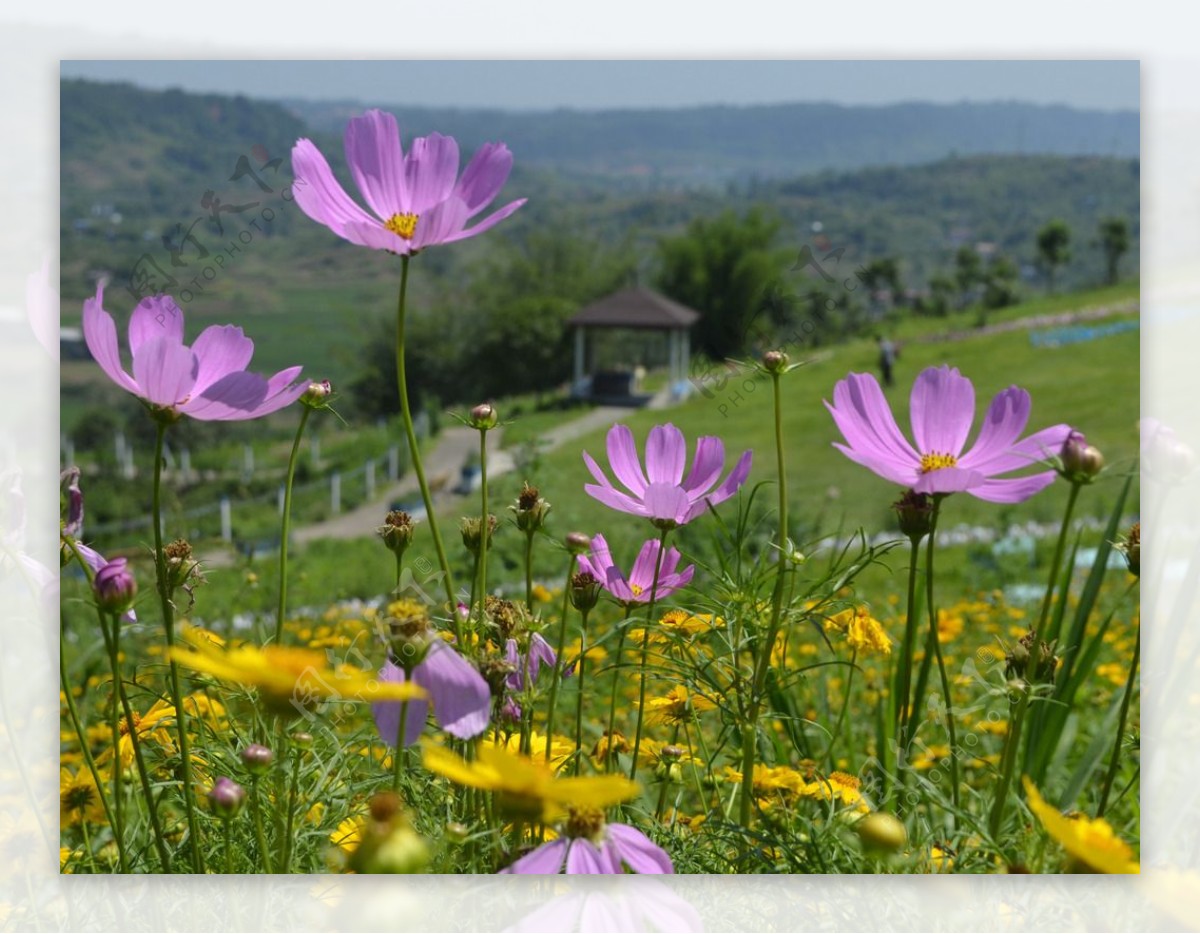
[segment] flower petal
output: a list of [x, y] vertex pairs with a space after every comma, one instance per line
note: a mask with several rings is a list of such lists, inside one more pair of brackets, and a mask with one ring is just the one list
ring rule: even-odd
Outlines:
[[606, 444], [610, 468], [618, 480], [637, 497], [643, 495], [647, 486], [646, 476], [643, 472], [633, 435], [630, 429], [622, 424], [614, 424], [607, 433]]
[[899, 430], [889, 405], [875, 377], [871, 374], [850, 373], [835, 385], [833, 405], [825, 404], [850, 447], [860, 451], [894, 459], [899, 463], [919, 463], [919, 456]]
[[989, 460], [1006, 452], [1017, 439], [1027, 424], [1031, 408], [1031, 400], [1028, 392], [1016, 386], [1012, 386], [997, 394], [990, 403], [979, 434], [973, 447], [959, 459], [958, 466], [986, 470], [986, 465]]
[[303, 212], [314, 220], [328, 227], [335, 233], [360, 245], [366, 245], [347, 235], [346, 227], [351, 223], [371, 223], [378, 227], [379, 223], [350, 198], [334, 176], [326, 159], [309, 139], [299, 139], [292, 151], [292, 164], [294, 179], [292, 190], [294, 199]]
[[723, 468], [725, 455], [723, 443], [719, 437], [703, 436], [698, 439], [692, 466], [682, 485], [693, 499], [707, 491], [718, 479]]
[[651, 428], [646, 444], [646, 475], [651, 484], [660, 483], [678, 486], [681, 482], [686, 461], [686, 442], [681, 431], [671, 423]]
[[122, 367], [115, 323], [112, 317], [103, 307], [103, 283], [98, 286], [95, 297], [83, 301], [82, 328], [87, 347], [91, 355], [109, 378], [131, 393], [140, 394], [140, 390], [136, 382]]
[[910, 417], [917, 448], [921, 454], [942, 453], [958, 456], [962, 450], [974, 419], [975, 395], [972, 383], [955, 368], [945, 365], [926, 369], [917, 377], [912, 389], [910, 401]]
[[717, 505], [734, 495], [746, 481], [752, 465], [752, 450], [746, 450], [742, 455], [725, 481], [712, 492], [704, 495], [691, 504], [682, 521], [684, 523], [690, 522], [706, 511], [708, 507]]
[[419, 217], [414, 236], [410, 245], [414, 251], [425, 247], [448, 242], [463, 229], [469, 216], [468, 210], [464, 202], [456, 196], [453, 196], [425, 211]]
[[989, 476], [993, 476], [1040, 464], [1059, 453], [1072, 429], [1070, 425], [1060, 424], [1043, 429], [1028, 436], [982, 464], [971, 465]]
[[374, 220], [346, 222], [342, 236], [349, 241], [359, 245], [403, 255], [411, 254], [413, 241], [403, 239]]
[[157, 338], [166, 337], [182, 345], [184, 334], [184, 321], [182, 311], [171, 297], [166, 294], [146, 297], [141, 300], [131, 315], [128, 330], [129, 344], [132, 355], [136, 358], [142, 345]]
[[542, 845], [501, 871], [502, 874], [557, 874], [562, 871], [564, 859], [569, 841], [564, 837]]
[[647, 539], [642, 545], [631, 569], [628, 580], [630, 584], [638, 587], [648, 596], [648, 592], [652, 586], [661, 546], [658, 539]]
[[646, 507], [640, 502], [610, 486], [600, 486], [593, 484], [585, 484], [584, 491], [602, 503], [616, 510], [640, 516], [647, 516]]
[[446, 243], [456, 242], [482, 234], [513, 214], [526, 203], [527, 199], [522, 198], [509, 203], [478, 223], [443, 239], [441, 242]]
[[[372, 713], [381, 739], [390, 747], [395, 747], [399, 729], [401, 702], [382, 702], [371, 704]], [[404, 741], [406, 747], [412, 745], [418, 741], [427, 719], [429, 708], [429, 700], [417, 698], [409, 701], [407, 707]], [[406, 680], [404, 671], [389, 659], [379, 670], [378, 677], [382, 682], [403, 684]]]
[[1053, 470], [1024, 477], [1009, 479], [998, 479], [990, 478], [971, 488], [968, 492], [975, 497], [991, 502], [1010, 504], [1022, 502], [1031, 497], [1053, 483], [1057, 475]]
[[506, 144], [488, 142], [478, 149], [467, 166], [453, 191], [466, 205], [469, 216], [479, 212], [493, 201], [503, 187], [511, 171], [514, 159]]
[[566, 874], [614, 874], [609, 860], [602, 859], [600, 851], [588, 840], [583, 838], [579, 838], [570, 841], [566, 862]]
[[953, 467], [946, 467], [919, 475], [911, 488], [917, 493], [941, 493], [945, 494], [971, 490], [984, 482], [984, 476], [977, 471]]
[[252, 359], [254, 347], [253, 341], [246, 337], [241, 328], [231, 325], [220, 326], [214, 325], [204, 330], [192, 345], [192, 351], [200, 362], [193, 393], [200, 393], [219, 379], [231, 373], [245, 370]]
[[482, 733], [488, 726], [491, 698], [490, 689], [475, 667], [444, 642], [438, 641], [433, 644], [425, 658], [413, 671], [413, 680], [427, 691], [432, 701], [435, 718], [442, 729], [459, 739], [467, 739]]
[[[407, 206], [400, 210], [421, 215], [448, 199], [455, 186], [460, 158], [457, 142], [451, 137], [432, 132], [428, 137], [419, 137], [414, 140], [404, 161], [404, 184], [408, 201]], [[397, 136], [396, 144], [398, 152], [399, 141]]]
[[144, 342], [133, 356], [133, 375], [140, 388], [140, 394], [151, 403], [164, 406], [173, 406], [184, 400], [193, 388], [198, 368], [198, 361], [192, 351], [171, 336], [163, 336]]
[[652, 519], [670, 520], [680, 524], [686, 522], [691, 502], [687, 493], [679, 486], [668, 483], [651, 482], [644, 495], [644, 514]]
[[377, 109], [372, 109], [348, 122], [344, 135], [344, 144], [346, 159], [356, 184], [364, 199], [382, 221], [386, 221], [396, 214], [418, 210], [410, 206], [412, 202], [405, 177], [405, 157], [402, 149], [399, 130], [395, 116]]
[[624, 824], [609, 823], [606, 828], [609, 837], [623, 862], [636, 872], [642, 874], [670, 874], [674, 872], [672, 861], [667, 854], [640, 831]]

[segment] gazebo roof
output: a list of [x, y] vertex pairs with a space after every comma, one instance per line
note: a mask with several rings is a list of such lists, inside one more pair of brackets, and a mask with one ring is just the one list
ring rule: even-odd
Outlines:
[[658, 293], [643, 287], [633, 287], [616, 292], [583, 308], [568, 320], [568, 324], [574, 326], [683, 330], [689, 327], [701, 317], [700, 313], [684, 306]]

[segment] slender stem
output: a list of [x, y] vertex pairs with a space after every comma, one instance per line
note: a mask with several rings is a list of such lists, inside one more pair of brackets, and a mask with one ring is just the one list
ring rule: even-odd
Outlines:
[[653, 620], [662, 563], [666, 550], [667, 529], [662, 529], [659, 539], [659, 547], [656, 557], [654, 574], [642, 637], [639, 670], [639, 700], [635, 732], [635, 739], [629, 779], [635, 780], [638, 767], [638, 760], [643, 729], [646, 697], [646, 678], [649, 638]]
[[579, 776], [583, 757], [582, 746], [583, 722], [583, 703], [585, 684], [585, 669], [587, 646], [586, 642], [587, 634], [588, 608], [581, 611], [581, 631], [576, 676], [576, 688], [577, 692], [576, 705], [576, 750], [574, 768], [574, 775]]
[[532, 558], [534, 533], [531, 531], [526, 534], [525, 557], [525, 574], [526, 596], [526, 606], [527, 610], [531, 615], [533, 609], [532, 604], [533, 600], [532, 593]]
[[269, 851], [267, 846], [261, 814], [259, 798], [259, 785], [258, 776], [253, 776], [251, 784], [250, 807], [262, 866], [264, 873], [269, 874], [273, 873]]
[[401, 280], [398, 299], [397, 312], [396, 365], [400, 406], [413, 466], [422, 495], [435, 548], [439, 561], [454, 632], [461, 647], [462, 642], [450, 567], [438, 528], [432, 497], [423, 467], [408, 396], [405, 357], [406, 309], [406, 296], [410, 256], [401, 256]]
[[1096, 814], [1097, 818], [1104, 816], [1113, 782], [1119, 765], [1122, 741], [1133, 690], [1136, 681], [1140, 655], [1140, 626], [1139, 626], [1129, 675], [1125, 687], [1113, 749]]
[[956, 826], [960, 800], [958, 756], [952, 697], [941, 650], [938, 629], [938, 614], [934, 596], [934, 551], [936, 528], [940, 510], [941, 495], [935, 494], [926, 549], [926, 600], [931, 634], [930, 638], [937, 660], [945, 707], [945, 720], [949, 741], [951, 767], [952, 799], [956, 814], [952, 814], [952, 821]]
[[224, 841], [224, 870], [225, 874], [232, 874], [232, 843], [231, 818], [226, 817], [223, 819]]
[[919, 560], [920, 536], [912, 536], [911, 543], [907, 595], [906, 626], [897, 671], [896, 686], [894, 692], [894, 719], [898, 750], [904, 757], [897, 761], [899, 767], [907, 757], [907, 735], [909, 718], [912, 712], [910, 705], [911, 673], [917, 626], [915, 609], [916, 599], [916, 583]]
[[484, 610], [487, 594], [487, 559], [489, 539], [490, 521], [488, 505], [486, 430], [479, 430], [480, 439], [481, 513], [479, 563], [479, 578], [480, 582], [479, 605], [479, 619], [481, 627], [484, 622]]
[[[1026, 678], [1015, 712], [1011, 715], [1002, 756], [999, 781], [989, 819], [989, 831], [993, 838], [997, 836], [1001, 828], [1019, 749], [1022, 730], [1032, 691], [1030, 680]], [[1037, 625], [1031, 632], [1031, 645], [1028, 666], [1038, 665], [1040, 635], [1043, 631], [1058, 579], [1071, 519], [1081, 485], [1072, 483], [1051, 565], [1049, 578]], [[1064, 591], [1060, 598], [1065, 600], [1067, 595]]]
[[[108, 614], [112, 635], [109, 641], [109, 653], [112, 679], [110, 724], [113, 747], [112, 785], [114, 822], [112, 826], [119, 857], [119, 864], [122, 873], [128, 873], [129, 869], [125, 846], [124, 823], [124, 807], [122, 781], [124, 769], [120, 754], [120, 706], [119, 699], [121, 682], [119, 656], [119, 643], [120, 621], [116, 614]], [[133, 722], [128, 720], [130, 731], [135, 730]]]
[[304, 751], [298, 747], [291, 750], [292, 756], [292, 767], [288, 789], [286, 806], [287, 808], [281, 873], [286, 874], [290, 873], [290, 865], [293, 847], [293, 832], [300, 761]]
[[849, 706], [853, 675], [855, 670], [857, 657], [857, 649], [853, 649], [846, 680], [842, 707], [836, 724], [832, 732], [827, 753], [827, 757], [830, 769], [834, 769], [834, 754], [836, 745], [840, 738], [844, 725], [847, 711]]
[[274, 640], [277, 645], [282, 642], [283, 627], [286, 610], [289, 532], [293, 483], [301, 440], [306, 424], [312, 410], [309, 406], [304, 405], [290, 454], [286, 479], [281, 530], [279, 576], [279, 589], [276, 626]]
[[[662, 782], [654, 816], [656, 822], [660, 821], [665, 804], [671, 782], [670, 769], [672, 764], [668, 763], [662, 778]], [[678, 735], [680, 731], [680, 726], [682, 721], [675, 723], [670, 744], [673, 747], [678, 743]]]
[[406, 724], [408, 709], [408, 699], [400, 700], [399, 722], [393, 755], [392, 791], [399, 793], [404, 760], [406, 753], [405, 741], [406, 737]]
[[[576, 564], [575, 555], [569, 555], [556, 648], [555, 663], [552, 667], [552, 677], [548, 705], [545, 758], [546, 763], [550, 763], [553, 732], [559, 688], [562, 676], [563, 654], [565, 649], [566, 627], [569, 607], [571, 577]], [[530, 687], [527, 677], [525, 685], [527, 692]]]
[[605, 774], [611, 772], [611, 764], [616, 761], [616, 756], [614, 739], [615, 723], [618, 690], [621, 684], [621, 675], [620, 671], [622, 654], [627, 635], [629, 621], [632, 610], [632, 604], [627, 603], [621, 623], [614, 659], [613, 669], [614, 673], [610, 699], [607, 735], [607, 744], [605, 752]]
[[196, 817], [192, 779], [190, 747], [178, 665], [169, 650], [174, 646], [174, 608], [171, 597], [162, 539], [161, 480], [166, 425], [159, 420], [156, 424], [156, 440], [152, 502], [156, 570], [158, 590], [161, 604], [164, 633], [168, 648], [170, 687], [176, 714], [176, 722], [182, 766], [183, 794], [188, 827], [191, 861], [194, 872], [202, 874], [205, 870]]
[[742, 779], [739, 818], [743, 828], [749, 828], [753, 807], [753, 775], [757, 738], [757, 721], [761, 711], [767, 671], [782, 619], [782, 605], [788, 558], [788, 501], [782, 425], [782, 396], [779, 372], [772, 372], [777, 473], [779, 525], [778, 536], [779, 553], [776, 581], [773, 589], [771, 617], [764, 642], [759, 645], [753, 673], [752, 688], [742, 729]]

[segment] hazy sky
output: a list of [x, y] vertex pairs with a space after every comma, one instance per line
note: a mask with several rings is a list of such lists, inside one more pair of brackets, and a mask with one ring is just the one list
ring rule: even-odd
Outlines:
[[1015, 100], [1111, 110], [1139, 108], [1139, 63], [1135, 61], [405, 61], [62, 61], [62, 76], [129, 81], [151, 88], [179, 87], [188, 90], [243, 94], [260, 98], [356, 99], [375, 103], [415, 102], [427, 106], [488, 107], [511, 109], [671, 107], [705, 104], [751, 104], [818, 100], [846, 104], [879, 104], [913, 100], [938, 102]]

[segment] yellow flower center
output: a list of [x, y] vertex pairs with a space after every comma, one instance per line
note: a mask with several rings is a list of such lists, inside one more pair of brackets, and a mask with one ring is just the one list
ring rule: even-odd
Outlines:
[[631, 584], [630, 589], [632, 593], [635, 597], [640, 597], [643, 592], [645, 588], [637, 584]]
[[383, 225], [389, 230], [404, 240], [410, 240], [414, 237], [419, 215], [411, 213], [395, 214]]
[[605, 825], [604, 814], [603, 810], [587, 807], [568, 807], [568, 818], [565, 829], [568, 837], [595, 839], [599, 836]]
[[951, 454], [934, 452], [922, 455], [920, 466], [920, 472], [924, 474], [945, 468], [957, 466], [957, 458]]

